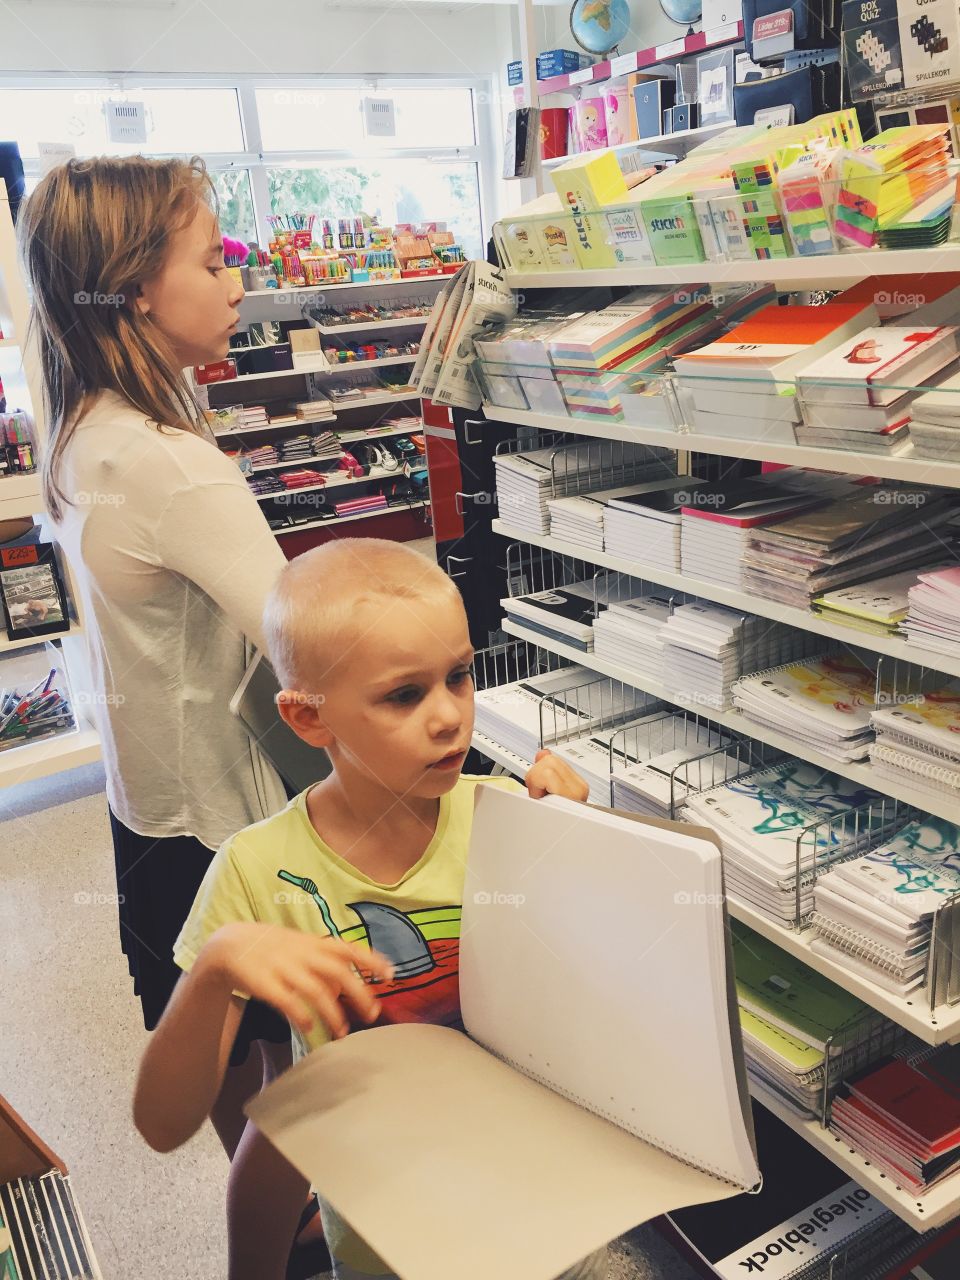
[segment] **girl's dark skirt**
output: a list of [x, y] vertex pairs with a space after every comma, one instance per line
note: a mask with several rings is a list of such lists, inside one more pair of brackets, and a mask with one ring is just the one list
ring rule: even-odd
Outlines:
[[[145, 837], [129, 829], [110, 811], [118, 887], [120, 940], [134, 983], [134, 993], [140, 998], [145, 1028], [154, 1031], [182, 972], [173, 961], [173, 946], [188, 915], [214, 853], [193, 836]], [[283, 1044], [290, 1041], [290, 1029], [285, 1019], [268, 1005], [250, 999], [244, 1014], [230, 1058], [232, 1066], [245, 1062], [254, 1039]]]

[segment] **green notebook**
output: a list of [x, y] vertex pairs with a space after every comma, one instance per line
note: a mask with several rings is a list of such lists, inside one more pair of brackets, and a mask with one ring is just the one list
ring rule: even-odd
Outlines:
[[801, 1080], [822, 1072], [825, 1056], [824, 1051], [811, 1046], [780, 1028], [754, 1014], [744, 1007], [740, 1007], [739, 1014], [743, 1035], [762, 1045], [767, 1052], [778, 1059]]
[[745, 1009], [806, 1044], [823, 1051], [831, 1037], [836, 1045], [873, 1015], [869, 1006], [738, 921], [731, 921], [734, 963], [738, 1003]]

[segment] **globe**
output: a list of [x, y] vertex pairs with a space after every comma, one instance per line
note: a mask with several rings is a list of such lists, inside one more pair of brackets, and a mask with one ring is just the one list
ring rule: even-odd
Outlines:
[[688, 25], [702, 18], [702, 0], [660, 0], [661, 7], [669, 18], [678, 23]]
[[630, 13], [627, 0], [575, 0], [570, 13], [570, 28], [575, 40], [587, 52], [597, 55], [604, 55], [618, 45], [630, 32]]

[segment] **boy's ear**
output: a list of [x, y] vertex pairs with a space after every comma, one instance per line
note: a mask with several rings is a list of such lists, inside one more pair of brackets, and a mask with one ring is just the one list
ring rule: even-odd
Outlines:
[[319, 748], [326, 748], [333, 742], [333, 735], [322, 718], [323, 695], [294, 690], [286, 689], [276, 694], [276, 703], [280, 717], [295, 733], [310, 745]]

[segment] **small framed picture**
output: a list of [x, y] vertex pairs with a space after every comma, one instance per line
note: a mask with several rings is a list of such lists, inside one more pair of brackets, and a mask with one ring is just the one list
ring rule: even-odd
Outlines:
[[55, 557], [53, 545], [47, 542], [10, 547], [0, 547], [0, 598], [8, 639], [35, 638], [68, 631], [70, 624], [64, 589]]
[[733, 87], [735, 82], [735, 54], [733, 48], [716, 50], [701, 56], [697, 60], [697, 76], [700, 126], [732, 121], [734, 117]]

